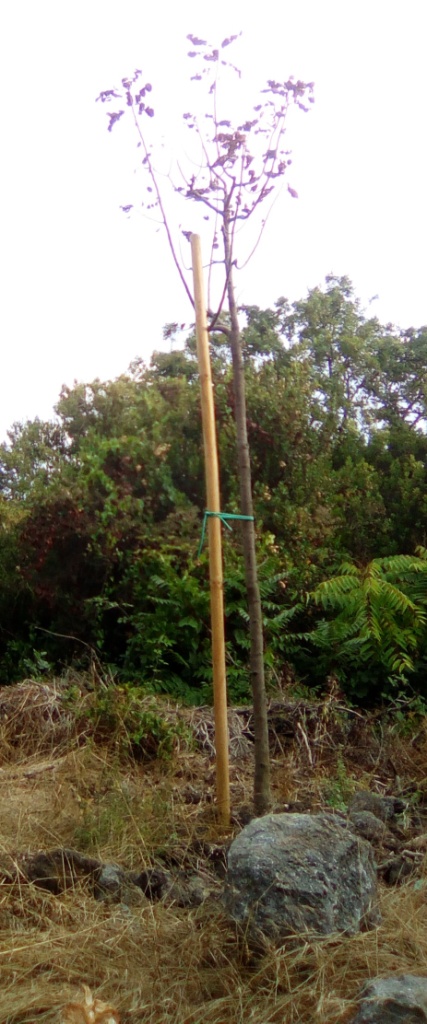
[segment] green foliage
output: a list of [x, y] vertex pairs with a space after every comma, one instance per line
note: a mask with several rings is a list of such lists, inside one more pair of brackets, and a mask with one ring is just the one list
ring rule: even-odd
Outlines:
[[[424, 699], [427, 675], [426, 579], [427, 515], [427, 445], [424, 384], [425, 330], [400, 332], [365, 316], [347, 278], [331, 278], [297, 304], [280, 300], [273, 311], [247, 305], [243, 338], [247, 400], [247, 423], [252, 462], [267, 675], [271, 686], [283, 677], [288, 663], [306, 687], [322, 687], [328, 674], [336, 673], [348, 694], [365, 700], [411, 689]], [[155, 353], [149, 367], [136, 360], [128, 373], [111, 382], [94, 381], [61, 390], [56, 423], [15, 424], [0, 452], [0, 685], [62, 668], [72, 662], [83, 667], [94, 649], [116, 670], [118, 680], [195, 703], [212, 699], [212, 682], [207, 554], [197, 559], [205, 497], [199, 387], [193, 333], [181, 352]], [[248, 700], [249, 631], [239, 524], [224, 535], [224, 557], [228, 680], [231, 701]], [[211, 344], [220, 457], [223, 510], [239, 512], [235, 450], [234, 397], [226, 336], [212, 333]]]
[[197, 691], [210, 680], [209, 597], [205, 568], [190, 564], [184, 569], [173, 555], [148, 552], [143, 558], [129, 566], [125, 581], [130, 599], [123, 608], [117, 623], [125, 627], [128, 637], [124, 659], [120, 666], [120, 674], [137, 679], [154, 692], [166, 692], [182, 699], [197, 699]]
[[24, 500], [41, 494], [44, 488], [49, 485], [58, 470], [64, 472], [68, 460], [69, 442], [62, 425], [42, 422], [37, 418], [32, 422], [24, 424], [15, 423], [8, 434], [8, 443], [0, 444], [0, 494], [4, 497]]
[[321, 619], [311, 634], [310, 639], [319, 652], [325, 671], [336, 672], [339, 679], [357, 695], [363, 695], [367, 669], [386, 688], [399, 678], [404, 680], [415, 670], [415, 661], [426, 627], [427, 603], [427, 560], [422, 551], [419, 556], [395, 556], [374, 560], [362, 569], [349, 562], [343, 564], [339, 575], [321, 583], [310, 596], [314, 603], [330, 613], [335, 613], [333, 618]]
[[411, 692], [411, 688], [406, 687], [404, 691], [399, 691], [386, 709], [386, 715], [389, 722], [391, 731], [397, 735], [407, 739], [419, 733], [420, 728], [422, 728], [427, 714], [427, 705], [426, 696], [416, 693]]
[[[285, 663], [291, 660], [295, 644], [295, 636], [290, 633], [289, 626], [299, 610], [299, 606], [294, 605], [290, 607], [284, 603], [283, 596], [286, 589], [283, 572], [277, 572], [278, 565], [274, 552], [273, 538], [267, 534], [260, 544], [260, 552], [261, 560], [258, 567], [259, 582], [263, 612], [264, 656], [267, 684], [272, 685], [281, 676]], [[241, 561], [234, 560], [234, 569], [230, 564], [227, 570], [224, 583], [227, 627], [227, 634], [231, 639], [228, 644], [228, 658], [227, 675], [230, 694], [236, 700], [246, 701], [250, 696], [248, 681], [248, 653], [249, 649], [248, 618], [245, 596], [245, 583]], [[231, 552], [227, 561], [233, 563]]]
[[116, 849], [119, 844], [127, 851], [153, 847], [160, 851], [165, 852], [174, 847], [179, 840], [174, 821], [173, 793], [166, 777], [162, 786], [157, 784], [154, 788], [147, 787], [145, 792], [133, 792], [120, 777], [117, 767], [113, 764], [110, 770], [104, 770], [102, 774], [102, 787], [100, 792], [81, 802], [81, 820], [74, 831], [72, 842], [77, 848], [99, 854], [99, 850], [114, 842]]
[[[178, 719], [174, 720], [159, 712], [159, 704], [148, 697], [140, 687], [132, 685], [117, 685], [112, 682], [92, 694], [91, 700], [82, 709], [77, 700], [76, 711], [81, 716], [86, 717], [91, 727], [91, 733], [97, 740], [115, 744], [121, 756], [131, 756], [139, 760], [169, 759], [177, 747], [190, 745], [192, 740], [190, 732]], [[73, 694], [69, 694], [68, 702], [72, 707], [74, 703]]]
[[324, 783], [324, 797], [327, 804], [335, 810], [345, 812], [355, 789], [355, 782], [348, 774], [346, 767], [341, 750], [337, 756], [335, 773], [327, 778]]
[[[206, 556], [198, 563], [190, 559], [184, 569], [177, 562], [175, 555], [147, 553], [145, 559], [130, 567], [127, 582], [132, 585], [132, 599], [123, 610], [118, 622], [126, 628], [128, 636], [125, 658], [119, 667], [120, 675], [133, 678], [151, 692], [168, 693], [185, 701], [198, 703], [212, 699], [212, 661], [210, 631], [210, 602]], [[247, 701], [250, 696], [248, 661], [250, 647], [245, 585], [241, 555], [229, 545], [225, 561], [234, 563], [234, 570], [229, 567], [224, 582], [227, 647], [227, 672], [229, 696], [233, 702]], [[265, 661], [267, 669], [279, 673], [285, 650], [290, 649], [285, 626], [295, 613], [294, 609], [285, 608], [280, 602], [280, 574], [275, 573], [275, 560], [271, 556], [264, 559], [259, 566], [260, 584], [263, 603], [265, 639]]]

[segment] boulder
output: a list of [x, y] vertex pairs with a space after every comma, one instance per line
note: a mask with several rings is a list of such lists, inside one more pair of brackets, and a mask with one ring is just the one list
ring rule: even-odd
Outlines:
[[367, 984], [361, 994], [360, 1006], [356, 1015], [352, 1020], [351, 1024], [422, 1024], [427, 1022], [427, 977], [407, 975], [394, 975], [389, 977], [377, 979]]
[[377, 904], [377, 874], [371, 845], [356, 835], [346, 820], [328, 813], [314, 815], [306, 814], [270, 814], [249, 823], [230, 846], [225, 891], [225, 904], [229, 913], [251, 938], [257, 941], [265, 937], [278, 943], [293, 934], [325, 935], [338, 932], [353, 933], [376, 926], [381, 919]]

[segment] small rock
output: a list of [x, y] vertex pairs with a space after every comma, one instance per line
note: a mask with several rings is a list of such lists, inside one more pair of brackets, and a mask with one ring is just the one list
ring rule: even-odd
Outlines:
[[369, 811], [351, 811], [349, 817], [353, 828], [361, 837], [372, 843], [380, 843], [385, 837], [387, 833], [385, 822], [380, 819]]
[[183, 801], [187, 804], [193, 804], [198, 805], [202, 800], [202, 793], [194, 787], [189, 784], [182, 792], [182, 797]]
[[134, 884], [129, 876], [121, 867], [113, 863], [102, 865], [94, 887], [94, 896], [96, 900], [118, 903], [128, 907], [133, 906], [141, 906], [146, 902], [140, 889]]
[[118, 895], [126, 880], [125, 872], [121, 867], [113, 863], [107, 863], [102, 865], [97, 880], [95, 888], [95, 894], [96, 898], [100, 899], [104, 896]]
[[252, 809], [249, 805], [242, 805], [235, 813], [233, 816], [233, 823], [234, 823], [243, 827], [247, 825], [251, 821], [254, 819], [254, 813]]
[[63, 848], [58, 848], [46, 852], [42, 851], [21, 855], [20, 860], [21, 871], [28, 881], [39, 887], [57, 895], [81, 882], [93, 882], [101, 867], [100, 862], [73, 849]]
[[367, 791], [360, 791], [355, 793], [348, 807], [348, 812], [351, 817], [354, 812], [369, 812], [383, 822], [390, 822], [397, 815], [401, 814], [405, 809], [406, 805], [404, 801], [394, 797], [381, 796]]
[[170, 889], [172, 884], [172, 876], [169, 872], [157, 869], [146, 869], [136, 875], [134, 873], [131, 877], [133, 884], [141, 889], [145, 896], [151, 901], [161, 900]]
[[213, 886], [199, 874], [189, 875], [182, 873], [173, 882], [166, 895], [168, 902], [172, 902], [177, 906], [187, 908], [200, 906], [212, 892]]
[[405, 857], [404, 853], [393, 858], [380, 866], [379, 872], [385, 883], [389, 885], [397, 885], [402, 883], [415, 873], [420, 863], [421, 858], [416, 859]]
[[180, 907], [186, 907], [199, 906], [215, 889], [215, 881], [207, 873], [205, 878], [202, 872], [189, 874], [185, 871], [167, 872], [156, 869], [148, 869], [136, 875], [132, 875], [132, 880], [144, 893], [147, 898], [153, 901], [161, 899]]
[[427, 977], [407, 975], [394, 975], [386, 978], [380, 978], [367, 984], [361, 994], [360, 1008], [350, 1024], [427, 1024]]

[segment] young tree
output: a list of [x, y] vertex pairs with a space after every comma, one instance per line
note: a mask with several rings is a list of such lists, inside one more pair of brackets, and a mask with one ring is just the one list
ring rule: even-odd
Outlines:
[[[240, 71], [224, 57], [224, 50], [239, 37], [234, 36], [224, 39], [218, 49], [193, 35], [188, 35], [192, 48], [188, 55], [196, 68], [191, 80], [206, 84], [207, 93], [202, 114], [184, 112], [183, 119], [193, 140], [191, 153], [169, 169], [166, 178], [176, 196], [204, 208], [204, 220], [211, 225], [211, 251], [208, 280], [209, 330], [222, 333], [229, 341], [232, 357], [241, 513], [246, 518], [242, 523], [243, 545], [251, 644], [250, 671], [254, 708], [255, 758], [254, 804], [256, 813], [265, 813], [270, 803], [268, 731], [264, 673], [262, 615], [258, 581], [250, 461], [247, 428], [244, 365], [234, 279], [235, 270], [245, 265], [259, 242], [266, 220], [262, 213], [266, 205], [270, 209], [276, 190], [285, 177], [291, 162], [285, 143], [286, 116], [293, 104], [306, 112], [312, 100], [313, 84], [290, 78], [283, 83], [270, 79], [247, 118], [224, 117], [221, 110], [220, 86], [224, 74], [240, 78]], [[153, 90], [150, 83], [143, 84], [142, 72], [138, 68], [131, 77], [122, 79], [121, 88], [103, 91], [98, 98], [102, 103], [123, 100], [125, 104], [109, 114], [109, 132], [127, 111], [133, 120], [142, 154], [142, 166], [150, 179], [147, 187], [148, 199], [143, 205], [147, 211], [157, 210], [166, 232], [171, 253], [189, 300], [194, 304], [184, 268], [178, 256], [180, 233], [189, 238], [191, 231], [174, 231], [166, 208], [157, 161], [162, 158], [159, 147], [150, 140], [149, 126], [155, 110], [147, 100]], [[250, 243], [252, 250], [244, 261], [237, 262], [237, 230], [246, 222], [255, 221], [259, 214], [257, 230]], [[218, 267], [222, 269], [217, 302], [211, 304], [212, 288], [218, 275]], [[294, 198], [297, 194], [288, 183], [288, 191]]]

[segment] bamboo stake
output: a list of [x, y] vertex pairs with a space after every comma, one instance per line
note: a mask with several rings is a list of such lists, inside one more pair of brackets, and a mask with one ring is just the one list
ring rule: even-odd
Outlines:
[[[228, 734], [224, 626], [223, 578], [221, 522], [218, 516], [209, 516], [208, 524], [213, 674], [215, 731], [217, 801], [219, 817], [223, 823], [229, 823], [230, 813]], [[191, 243], [196, 321], [197, 350], [201, 387], [202, 418], [204, 443], [207, 507], [210, 512], [220, 512], [219, 472], [212, 381], [206, 315], [206, 309], [200, 241], [199, 235], [191, 234]]]

